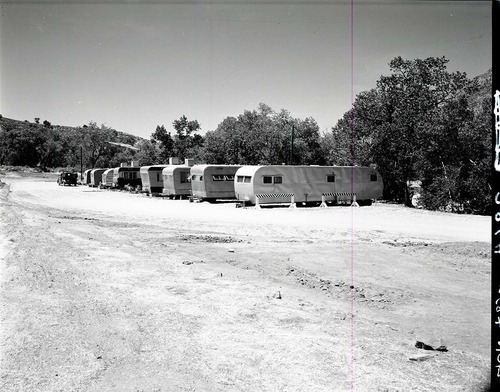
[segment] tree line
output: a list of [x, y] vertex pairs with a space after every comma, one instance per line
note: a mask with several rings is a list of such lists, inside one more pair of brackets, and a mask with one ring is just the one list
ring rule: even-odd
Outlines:
[[104, 125], [99, 126], [94, 122], [78, 127], [53, 126], [47, 120], [41, 125], [36, 117], [34, 123], [9, 119], [1, 117], [0, 122], [0, 165], [37, 167], [43, 170], [58, 168], [66, 168], [70, 170], [79, 170], [81, 165], [86, 168], [119, 166], [120, 162], [128, 161], [134, 156], [131, 152], [107, 142], [113, 141], [133, 145], [137, 143], [140, 138], [114, 130]]
[[426, 209], [471, 213], [488, 213], [491, 193], [491, 119], [492, 103], [490, 97], [491, 83], [491, 71], [470, 81], [463, 72], [448, 72], [446, 68], [448, 61], [445, 57], [410, 60], [398, 57], [389, 63], [391, 75], [380, 77], [375, 88], [357, 96], [352, 107], [323, 139], [329, 164], [364, 165], [374, 164], [384, 179], [384, 199], [412, 205], [412, 184], [419, 182], [421, 190], [419, 203]]
[[[380, 172], [384, 180], [384, 199], [413, 206], [415, 189], [419, 188], [419, 204], [426, 209], [483, 214], [488, 213], [491, 184], [490, 161], [492, 103], [490, 97], [491, 71], [474, 79], [468, 79], [465, 73], [448, 71], [446, 57], [408, 60], [397, 57], [389, 63], [389, 75], [381, 76], [372, 90], [358, 94], [350, 110], [329, 130], [322, 133], [313, 117], [303, 119], [295, 118], [286, 110], [275, 111], [264, 103], [237, 116], [226, 117], [215, 129], [200, 135], [201, 127], [197, 120], [190, 120], [184, 115], [173, 121], [171, 129], [159, 124], [148, 140], [119, 132], [103, 125], [92, 122], [82, 127], [54, 127], [48, 121], [31, 123], [0, 118], [0, 165], [40, 166], [45, 168], [68, 167], [79, 168], [81, 159], [85, 168], [119, 166], [120, 162], [135, 160], [140, 166], [167, 163], [169, 157], [192, 158], [198, 163], [254, 165], [263, 164], [312, 165], [353, 165], [372, 166]], [[109, 140], [136, 146], [137, 151], [110, 144]]]

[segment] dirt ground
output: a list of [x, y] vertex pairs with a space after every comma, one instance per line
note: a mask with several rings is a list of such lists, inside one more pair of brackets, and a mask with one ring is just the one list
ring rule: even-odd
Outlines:
[[[237, 208], [231, 203], [212, 204], [154, 198], [122, 192], [56, 185], [55, 176], [7, 174], [0, 177], [6, 185], [0, 189], [1, 331], [1, 391], [483, 391], [490, 375], [490, 218], [431, 212], [378, 203], [370, 207], [288, 208]], [[417, 340], [435, 348], [446, 345], [448, 352], [416, 349]]]

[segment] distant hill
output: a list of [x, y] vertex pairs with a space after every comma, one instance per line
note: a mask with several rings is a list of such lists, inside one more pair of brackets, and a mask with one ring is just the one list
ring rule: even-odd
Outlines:
[[468, 98], [470, 104], [474, 111], [475, 115], [477, 115], [485, 110], [489, 110], [491, 106], [492, 77], [492, 68], [486, 72], [472, 79], [472, 81], [475, 85], [475, 89], [471, 92]]
[[56, 168], [60, 167], [79, 168], [81, 159], [85, 168], [118, 166], [122, 162], [133, 159], [134, 151], [109, 142], [124, 144], [134, 146], [143, 139], [139, 137], [115, 130], [105, 126], [98, 127], [95, 123], [78, 127], [54, 125], [47, 121], [41, 123], [16, 120], [10, 118], [0, 117], [0, 165], [40, 167], [41, 168]]

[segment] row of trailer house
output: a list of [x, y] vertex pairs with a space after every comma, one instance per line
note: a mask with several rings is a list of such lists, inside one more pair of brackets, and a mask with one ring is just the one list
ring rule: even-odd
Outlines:
[[138, 167], [134, 164], [123, 164], [119, 167], [110, 169], [97, 169], [87, 170], [84, 174], [84, 183], [90, 186], [105, 188], [136, 189], [151, 196], [162, 196], [172, 198], [187, 198], [191, 201], [237, 200], [241, 205], [288, 204], [293, 207], [296, 203], [326, 206], [327, 204], [350, 203], [360, 205], [371, 205], [372, 201], [381, 197], [383, 189], [383, 179], [375, 169], [369, 167], [347, 166], [299, 166], [277, 165], [255, 166], [229, 165], [193, 165], [193, 161], [187, 159], [182, 166], [175, 158], [171, 158], [169, 164]]

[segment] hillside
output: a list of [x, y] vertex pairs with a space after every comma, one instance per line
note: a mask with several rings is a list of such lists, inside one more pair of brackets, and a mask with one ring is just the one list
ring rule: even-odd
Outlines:
[[74, 127], [58, 125], [53, 125], [46, 121], [42, 123], [23, 121], [2, 117], [0, 121], [0, 165], [39, 167], [40, 168], [79, 167], [81, 158], [85, 167], [110, 166], [118, 165], [121, 161], [131, 159], [134, 153], [106, 142], [116, 142], [134, 145], [143, 139], [136, 136], [114, 130], [103, 125], [99, 127], [94, 123], [80, 127]]
[[492, 74], [492, 68], [486, 72], [472, 79], [473, 84], [475, 85], [475, 89], [471, 93], [469, 97], [469, 102], [474, 111], [475, 115], [478, 115], [482, 112], [486, 110], [489, 112], [491, 105]]

